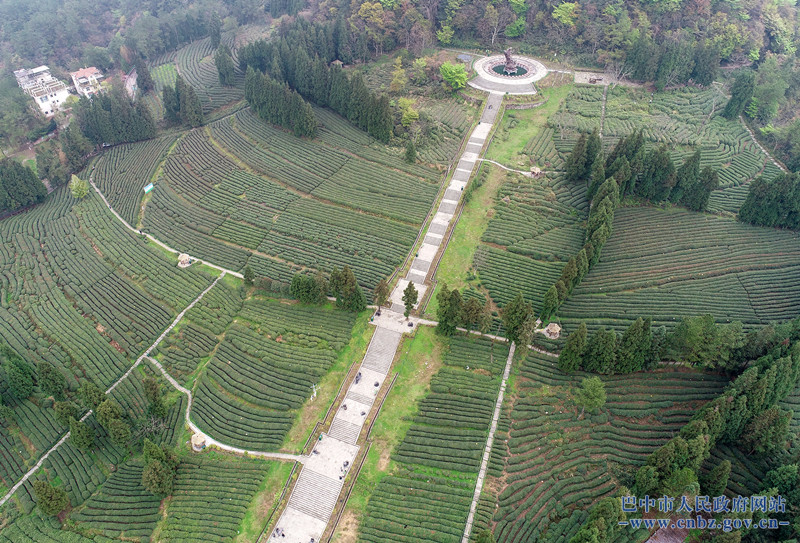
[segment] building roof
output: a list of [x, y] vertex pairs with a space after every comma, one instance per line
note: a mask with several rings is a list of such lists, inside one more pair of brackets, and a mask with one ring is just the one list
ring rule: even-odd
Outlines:
[[95, 77], [93, 78], [102, 77], [103, 73], [95, 67], [86, 67], [70, 73], [71, 76], [76, 79]]

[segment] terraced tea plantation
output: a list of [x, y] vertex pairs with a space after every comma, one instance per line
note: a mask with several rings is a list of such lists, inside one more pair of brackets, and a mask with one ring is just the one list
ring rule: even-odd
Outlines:
[[118, 470], [108, 479], [99, 492], [90, 498], [82, 509], [72, 514], [71, 518], [79, 523], [84, 523], [86, 528], [100, 531], [108, 537], [118, 537], [124, 534], [125, 537], [136, 537], [148, 540], [161, 517], [159, 510], [161, 500], [144, 489], [141, 483], [143, 467], [141, 460], [131, 460], [119, 466]]
[[502, 374], [508, 355], [508, 346], [485, 339], [452, 337], [443, 357], [444, 365], [432, 379], [429, 393], [419, 404], [419, 410], [412, 425], [393, 454], [398, 466], [394, 473], [382, 479], [368, 501], [366, 517], [361, 521], [359, 542], [457, 542], [461, 540], [492, 416]]
[[[698, 148], [702, 151], [701, 167], [710, 166], [717, 170], [720, 178], [720, 188], [712, 193], [709, 203], [709, 211], [736, 213], [747, 194], [747, 183], [759, 175], [773, 176], [780, 171], [758, 147], [738, 120], [728, 121], [720, 115], [727, 100], [715, 86], [702, 90], [687, 88], [652, 94], [640, 89], [633, 89], [617, 86], [608, 90], [602, 129], [603, 138], [607, 146], [612, 146], [620, 138], [640, 128], [644, 131], [645, 140], [651, 145], [667, 144], [678, 165]], [[554, 130], [554, 144], [563, 157], [571, 151], [580, 131], [588, 132], [601, 124], [602, 86], [576, 86], [566, 100], [560, 111], [551, 117], [550, 125]]]
[[298, 270], [327, 270], [349, 264], [364, 287], [371, 288], [402, 263], [438, 190], [436, 172], [420, 166], [404, 164], [399, 157], [373, 146], [367, 137], [330, 112], [320, 117], [326, 123], [318, 140], [304, 141], [264, 124], [246, 109], [231, 117], [213, 123], [206, 131], [194, 130], [183, 137], [165, 161], [163, 171], [144, 213], [144, 227], [174, 247], [236, 271], [249, 264], [257, 274], [285, 285]]
[[800, 237], [797, 233], [749, 226], [724, 218], [677, 209], [663, 210], [652, 208], [622, 208], [616, 211], [613, 234], [604, 247], [599, 261], [560, 309], [559, 316], [569, 331], [584, 319], [591, 329], [602, 324], [620, 329], [640, 316], [652, 316], [655, 323], [671, 327], [682, 317], [709, 313], [722, 322], [737, 320], [751, 326], [794, 318], [800, 309]]
[[171, 147], [177, 139], [175, 135], [169, 135], [151, 140], [129, 144], [118, 145], [102, 155], [95, 165], [92, 176], [95, 183], [112, 206], [132, 227], [137, 225], [144, 188], [153, 178], [159, 166], [165, 159]]
[[[662, 371], [621, 376], [603, 377], [608, 400], [600, 412], [578, 419], [579, 410], [570, 399], [583, 375], [564, 375], [557, 368], [553, 357], [530, 352], [519, 368], [515, 394], [509, 394], [504, 416], [511, 420], [509, 434], [497, 433], [487, 488], [498, 488], [497, 499], [498, 508], [491, 518], [496, 540], [500, 543], [530, 541], [567, 542], [580, 527], [592, 503], [602, 497], [613, 494], [620, 485], [631, 486], [635, 468], [643, 464], [649, 454], [673, 436], [691, 417], [697, 407], [717, 396], [728, 382], [723, 377], [687, 372]], [[488, 517], [484, 516], [483, 525], [476, 525], [476, 531], [484, 527]]]
[[[140, 352], [150, 345], [184, 307], [212, 282], [213, 277], [201, 268], [177, 269], [175, 260], [151, 248], [137, 236], [122, 227], [94, 192], [78, 204], [64, 187], [54, 192], [45, 203], [28, 212], [2, 221], [0, 228], [0, 335], [13, 349], [25, 354], [29, 363], [49, 362], [66, 377], [68, 386], [74, 388], [89, 378], [104, 390], [126, 372]], [[58, 440], [66, 429], [55, 421], [52, 409], [45, 407], [41, 401], [15, 400], [4, 394], [4, 402], [14, 408], [17, 431], [2, 434], [4, 453], [0, 462], [0, 481], [8, 487], [16, 482], [34, 461]], [[97, 466], [83, 470], [61, 468], [82, 460], [66, 447], [47, 460], [65, 481], [71, 474], [80, 479], [69, 493], [74, 502], [83, 499], [105, 478]], [[124, 382], [119, 391], [122, 405], [130, 394], [125, 390], [129, 383]]]
[[159, 540], [167, 542], [194, 541], [227, 542], [236, 537], [237, 529], [245, 515], [248, 506], [270, 468], [270, 463], [259, 460], [197, 458], [191, 456], [182, 459], [178, 467], [174, 492], [166, 511], [166, 520], [162, 527]]
[[548, 172], [544, 177], [533, 179], [510, 173], [495, 198], [494, 213], [487, 226], [473, 260], [473, 265], [479, 274], [481, 283], [496, 302], [502, 305], [509, 302], [520, 291], [539, 311], [541, 300], [546, 292], [558, 278], [566, 261], [583, 246], [583, 225], [588, 209], [584, 188], [566, 183], [559, 172]]
[[297, 411], [312, 394], [312, 388], [327, 372], [344, 346], [349, 342], [355, 319], [354, 314], [332, 309], [287, 304], [271, 299], [251, 298], [243, 301], [238, 286], [226, 286], [224, 282], [188, 313], [182, 326], [167, 337], [159, 350], [158, 358], [173, 376], [187, 383], [195, 378], [197, 368], [203, 369], [193, 391], [192, 420], [208, 435], [230, 445], [251, 450], [275, 450], [280, 448], [297, 415]]

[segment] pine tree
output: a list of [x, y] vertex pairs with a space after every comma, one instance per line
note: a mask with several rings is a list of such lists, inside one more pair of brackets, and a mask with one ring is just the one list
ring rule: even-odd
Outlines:
[[222, 20], [217, 12], [212, 12], [209, 17], [208, 24], [209, 34], [211, 41], [212, 49], [216, 49], [220, 46], [221, 38]]
[[438, 305], [437, 312], [437, 331], [444, 335], [449, 336], [453, 334], [460, 323], [464, 308], [463, 305], [463, 300], [459, 291], [455, 289], [449, 290], [444, 282], [441, 288], [437, 294], [437, 301]]
[[722, 115], [728, 119], [734, 119], [740, 116], [752, 100], [756, 84], [755, 77], [755, 73], [752, 69], [746, 68], [738, 72], [731, 89], [731, 97], [723, 111]]
[[584, 170], [581, 176], [582, 178], [587, 179], [592, 175], [592, 168], [594, 165], [595, 160], [597, 160], [598, 155], [602, 155], [603, 147], [603, 143], [601, 139], [599, 130], [595, 127], [586, 139], [586, 155], [584, 158]]
[[164, 401], [163, 396], [159, 382], [154, 377], [146, 376], [143, 380], [143, 386], [148, 403], [148, 414], [153, 417], [160, 419], [166, 418], [167, 410]]
[[579, 284], [588, 272], [589, 270], [589, 262], [585, 248], [582, 248], [579, 252], [576, 259], [577, 267], [577, 279], [576, 284]]
[[699, 148], [695, 153], [685, 160], [683, 164], [676, 170], [676, 184], [669, 196], [669, 200], [673, 203], [678, 203], [683, 201], [686, 194], [696, 190], [696, 187], [699, 181], [701, 154]]
[[176, 124], [180, 122], [180, 106], [178, 97], [176, 91], [176, 89], [169, 85], [165, 85], [162, 90], [162, 103], [165, 110], [164, 119], [170, 124]]
[[606, 180], [603, 154], [599, 152], [593, 164], [592, 164], [587, 194], [587, 198], [590, 202], [598, 189]]
[[414, 143], [413, 138], [409, 137], [406, 146], [404, 157], [405, 162], [413, 165], [416, 161], [416, 157], [417, 153], [416, 151], [416, 147]]
[[791, 417], [790, 413], [782, 410], [778, 407], [772, 407], [755, 416], [746, 427], [742, 435], [742, 441], [744, 445], [757, 454], [764, 454], [785, 448], [788, 436]]
[[77, 418], [79, 414], [79, 408], [73, 401], [56, 401], [53, 405], [56, 420], [62, 425], [68, 426], [71, 418]]
[[130, 439], [131, 433], [130, 425], [126, 422], [119, 418], [111, 420], [106, 428], [111, 438], [112, 442], [118, 445], [126, 445]]
[[712, 168], [707, 166], [700, 172], [697, 182], [691, 187], [685, 189], [682, 198], [681, 203], [689, 209], [696, 211], [701, 211], [705, 210], [712, 191], [717, 189], [719, 185], [719, 178], [716, 172]]
[[15, 160], [7, 158], [0, 160], [0, 212], [7, 210], [13, 210], [40, 202], [46, 197], [46, 190], [42, 182], [30, 168], [24, 166]]
[[220, 83], [225, 86], [231, 86], [235, 85], [235, 68], [229, 48], [226, 45], [222, 44], [217, 49], [214, 58], [215, 65], [217, 69]]
[[567, 288], [568, 293], [570, 293], [576, 285], [576, 281], [578, 274], [578, 269], [575, 257], [571, 257], [563, 269], [560, 279]]
[[7, 392], [14, 398], [21, 400], [27, 398], [33, 393], [34, 383], [34, 372], [29, 364], [3, 344], [3, 353], [5, 360], [1, 368], [5, 371], [5, 380], [7, 388]]
[[731, 462], [727, 459], [722, 461], [703, 478], [702, 483], [702, 489], [705, 495], [712, 496], [722, 496], [727, 486], [731, 468]]
[[136, 84], [143, 94], [149, 92], [155, 87], [150, 72], [144, 59], [139, 57], [134, 64], [137, 73]]
[[644, 367], [646, 361], [646, 357], [650, 350], [650, 342], [645, 331], [645, 321], [640, 317], [629, 326], [624, 333], [620, 341], [616, 359], [616, 369], [617, 373], [629, 373], [639, 371]]
[[390, 294], [389, 289], [389, 285], [385, 279], [381, 279], [375, 288], [374, 293], [374, 301], [379, 309], [384, 306], [387, 302]]
[[42, 391], [58, 400], [63, 399], [65, 390], [67, 387], [66, 379], [61, 372], [48, 362], [40, 361], [37, 365], [38, 379], [37, 377], [38, 384]]
[[93, 410], [97, 409], [100, 404], [105, 400], [105, 395], [94, 383], [87, 381], [82, 384], [78, 390], [78, 394], [84, 405]]
[[473, 330], [477, 327], [479, 327], [483, 314], [484, 306], [477, 297], [471, 297], [464, 303], [463, 315], [462, 319], [465, 325], [469, 330]]
[[317, 270], [313, 278], [314, 284], [314, 291], [316, 299], [316, 303], [321, 304], [326, 304], [329, 290], [329, 283], [322, 270]]
[[637, 194], [646, 199], [656, 202], [661, 201], [668, 197], [670, 192], [676, 181], [676, 177], [675, 168], [670, 155], [666, 147], [662, 145], [649, 153], [645, 162], [645, 166], [640, 180], [637, 184], [636, 189]]
[[203, 124], [203, 115], [201, 103], [193, 87], [186, 85], [184, 90], [180, 91], [180, 117], [183, 122], [192, 128], [197, 127]]
[[561, 352], [558, 359], [558, 368], [565, 373], [571, 373], [580, 368], [583, 364], [583, 356], [586, 349], [587, 337], [587, 329], [586, 324], [582, 322], [577, 329], [570, 334], [567, 338], [565, 346]]
[[548, 320], [555, 313], [559, 306], [559, 296], [555, 286], [551, 286], [545, 294], [542, 305], [542, 313], [541, 315], [543, 320]]
[[246, 265], [243, 272], [243, 279], [245, 286], [253, 286], [255, 277], [254, 273], [252, 269], [249, 265]]
[[39, 508], [45, 515], [54, 516], [58, 514], [66, 508], [69, 504], [69, 499], [65, 490], [60, 487], [54, 487], [45, 481], [40, 480], [33, 483], [34, 494], [36, 498], [36, 502]]
[[110, 398], [105, 398], [97, 407], [94, 414], [97, 420], [103, 427], [107, 427], [111, 421], [122, 418], [123, 411], [120, 405], [114, 400]]
[[612, 178], [615, 180], [619, 187], [620, 196], [631, 192], [633, 183], [633, 174], [627, 157], [621, 155], [615, 162], [612, 168], [614, 172]]

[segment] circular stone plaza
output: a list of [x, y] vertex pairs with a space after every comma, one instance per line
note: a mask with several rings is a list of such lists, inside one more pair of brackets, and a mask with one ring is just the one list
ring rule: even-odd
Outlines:
[[537, 93], [534, 83], [547, 75], [548, 70], [541, 62], [524, 56], [512, 55], [512, 59], [519, 69], [517, 74], [505, 74], [502, 69], [507, 61], [503, 54], [476, 59], [473, 65], [476, 75], [469, 81], [469, 85], [477, 89], [494, 93], [504, 93], [520, 95], [531, 95]]

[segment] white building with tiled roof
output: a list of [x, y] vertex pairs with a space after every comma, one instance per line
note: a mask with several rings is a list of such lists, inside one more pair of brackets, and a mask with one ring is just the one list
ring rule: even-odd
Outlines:
[[95, 67], [85, 67], [75, 72], [71, 72], [70, 74], [77, 93], [88, 98], [101, 91], [100, 80], [104, 77], [101, 71]]
[[32, 97], [44, 115], [49, 116], [54, 115], [59, 108], [62, 107], [69, 95], [66, 84], [52, 76], [48, 66], [43, 65], [36, 68], [16, 70], [14, 74], [18, 84], [26, 94]]

